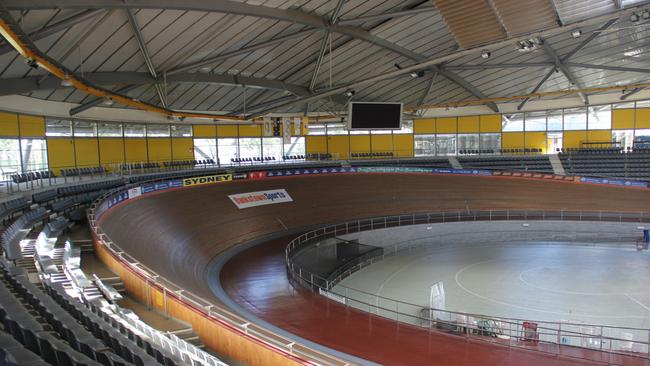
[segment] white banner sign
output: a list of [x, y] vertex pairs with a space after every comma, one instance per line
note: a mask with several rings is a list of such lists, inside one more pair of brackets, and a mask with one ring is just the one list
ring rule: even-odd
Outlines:
[[142, 191], [140, 186], [136, 187], [135, 187], [128, 190], [128, 195], [129, 199], [131, 199], [140, 196]]
[[240, 209], [272, 204], [286, 202], [292, 202], [293, 200], [285, 189], [277, 189], [275, 190], [261, 191], [229, 195], [229, 197], [234, 204]]

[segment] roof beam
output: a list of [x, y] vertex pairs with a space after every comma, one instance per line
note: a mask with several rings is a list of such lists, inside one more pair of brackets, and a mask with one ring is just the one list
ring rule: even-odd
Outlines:
[[596, 38], [604, 31], [613, 25], [618, 19], [618, 17], [611, 19], [607, 21], [600, 27], [594, 31], [587, 37], [577, 46], [567, 54], [563, 57], [563, 61], [567, 61], [586, 46], [592, 41]]
[[167, 71], [167, 76], [175, 74], [189, 71], [223, 60], [242, 55], [287, 41], [293, 39], [305, 36], [315, 31], [315, 29], [311, 29], [307, 30], [301, 31], [260, 42], [253, 45], [240, 48], [237, 50], [220, 54], [201, 60], [178, 66]]
[[420, 8], [391, 12], [380, 14], [371, 15], [348, 19], [342, 19], [337, 23], [340, 25], [350, 25], [367, 22], [383, 20], [406, 16], [428, 13], [432, 14], [436, 11], [434, 7], [420, 7]]
[[623, 67], [617, 66], [599, 65], [579, 63], [573, 63], [569, 62], [565, 64], [572, 67], [586, 68], [593, 69], [606, 70], [626, 72], [645, 73], [650, 73], [650, 69], [640, 68]]
[[[309, 89], [314, 90], [315, 85], [317, 81], [318, 76], [321, 66], [327, 50], [327, 45], [330, 44], [331, 46], [331, 34], [329, 30], [324, 32], [324, 36], [322, 40], [313, 74], [310, 83]], [[337, 6], [334, 10], [330, 19], [330, 24], [336, 23], [340, 12], [345, 1], [346, 0], [338, 0]]]
[[635, 88], [627, 92], [624, 92], [619, 99], [621, 100], [625, 100], [631, 96], [643, 90], [645, 88], [641, 87], [638, 87], [640, 88]]
[[[455, 74], [436, 65], [433, 65], [431, 68], [433, 71], [441, 75], [460, 86], [474, 96], [479, 99], [484, 99], [488, 97], [482, 93], [475, 87], [461, 77]], [[495, 112], [499, 112], [498, 106], [493, 102], [485, 103], [491, 110]]]
[[[92, 18], [96, 17], [98, 14], [104, 11], [100, 9], [93, 10], [85, 10], [55, 23], [46, 26], [38, 30], [32, 32], [28, 34], [29, 38], [33, 41], [39, 40], [66, 29]], [[5, 42], [0, 47], [0, 55], [5, 54], [15, 49]]]
[[[100, 104], [105, 100], [104, 98], [92, 97], [89, 101], [82, 104], [76, 107], [70, 109], [69, 114], [71, 116], [73, 116], [91, 108]], [[127, 85], [116, 90], [115, 93], [125, 93], [136, 87], [136, 85]]]
[[[288, 91], [295, 95], [302, 96], [310, 95], [309, 90], [301, 85], [291, 84], [276, 80], [232, 75], [189, 73], [167, 75], [167, 83], [207, 83], [256, 88]], [[40, 76], [0, 79], [0, 95], [4, 95], [26, 93], [41, 90], [51, 90], [63, 88], [59, 78], [50, 75], [39, 82]], [[98, 85], [136, 85], [155, 84], [158, 80], [151, 77], [147, 72], [99, 72], [85, 74], [86, 79]]]
[[[555, 71], [555, 67], [554, 67], [549, 71], [545, 75], [535, 87], [532, 91], [531, 94], [536, 93], [548, 79]], [[526, 98], [517, 106], [517, 110], [521, 110], [525, 105], [529, 99], [530, 98]]]
[[552, 66], [555, 64], [548, 62], [540, 62], [536, 63], [518, 63], [496, 64], [490, 64], [468, 65], [445, 65], [442, 69], [451, 70], [480, 70], [497, 69], [518, 68], [522, 68], [545, 67]]
[[[154, 65], [151, 59], [146, 43], [140, 30], [140, 28], [134, 15], [132, 9], [125, 9], [129, 24], [138, 44], [141, 54], [144, 60], [150, 75], [153, 79], [158, 79], [157, 73]], [[166, 96], [161, 87], [160, 83], [156, 82], [154, 85], [162, 106], [167, 108]]]
[[423, 105], [426, 98], [431, 92], [433, 89], [433, 87], [438, 76], [438, 73], [434, 73], [431, 77], [427, 87], [424, 92], [419, 99], [416, 106], [416, 109]]
[[[574, 85], [579, 89], [584, 88], [577, 78], [552, 47], [545, 40], [542, 47], [546, 54], [552, 59], [556, 66], [570, 82]], [[585, 105], [589, 103], [588, 96], [584, 93], [577, 93]]]

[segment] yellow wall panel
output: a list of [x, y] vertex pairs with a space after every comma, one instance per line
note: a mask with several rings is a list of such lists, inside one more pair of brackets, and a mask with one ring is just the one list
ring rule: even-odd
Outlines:
[[301, 126], [301, 134], [302, 136], [306, 136], [308, 133], [308, 131], [309, 117], [302, 117]]
[[502, 118], [501, 114], [495, 114], [491, 115], [482, 115], [479, 117], [480, 123], [480, 133], [497, 133], [502, 131]]
[[45, 122], [44, 118], [39, 116], [23, 115], [18, 116], [20, 127], [20, 132], [21, 136], [32, 137], [41, 137], [45, 136]]
[[193, 136], [199, 138], [212, 138], [217, 136], [217, 126], [213, 125], [194, 125], [193, 128]]
[[126, 162], [130, 163], [135, 162], [144, 162], [148, 161], [147, 148], [147, 142], [145, 138], [125, 138], [124, 141], [125, 154]]
[[372, 152], [388, 152], [393, 151], [393, 146], [392, 135], [371, 135], [371, 146]]
[[418, 119], [414, 120], [414, 133], [417, 134], [434, 134], [436, 131], [435, 117], [430, 119]]
[[612, 141], [612, 134], [611, 130], [596, 130], [594, 131], [588, 131], [587, 134], [587, 141], [590, 142], [607, 142]]
[[306, 153], [327, 153], [327, 143], [326, 136], [306, 136]]
[[217, 136], [220, 137], [237, 137], [238, 135], [238, 126], [233, 124], [234, 125], [218, 125], [217, 128]]
[[457, 118], [455, 117], [447, 117], [443, 118], [437, 118], [436, 121], [436, 132], [440, 134], [452, 133], [456, 133], [457, 131]]
[[99, 166], [99, 157], [98, 142], [96, 138], [76, 138], [74, 141], [75, 145], [75, 149], [76, 161], [77, 167], [92, 167]]
[[523, 148], [525, 144], [524, 141], [524, 132], [507, 132], [502, 134], [502, 148]]
[[328, 152], [333, 155], [335, 159], [348, 159], [349, 143], [349, 139], [348, 135], [335, 135], [333, 136], [328, 136]]
[[99, 138], [99, 150], [100, 162], [102, 166], [107, 167], [111, 167], [116, 166], [124, 162], [124, 143], [122, 138]]
[[10, 113], [0, 112], [0, 136], [15, 136], [15, 137], [19, 136], [18, 123], [18, 119], [16, 114]]
[[172, 154], [173, 160], [194, 160], [194, 152], [193, 148], [194, 146], [192, 138], [172, 138]]
[[634, 127], [635, 112], [634, 109], [614, 109], [612, 112], [612, 129], [633, 129]]
[[172, 159], [171, 150], [171, 142], [169, 138], [149, 138], [147, 141], [149, 161], [158, 162], [169, 161]]
[[350, 135], [350, 152], [370, 152], [370, 135]]
[[71, 168], [75, 167], [75, 156], [73, 140], [69, 138], [47, 138], [48, 158], [49, 169], [52, 170], [58, 175], [61, 168]]
[[239, 136], [244, 137], [260, 137], [262, 134], [262, 126], [258, 124], [254, 125], [239, 125]]
[[639, 108], [637, 109], [636, 110], [636, 128], [639, 129], [645, 129], [650, 128], [650, 108]]
[[525, 148], [529, 148], [542, 149], [542, 153], [546, 153], [547, 147], [547, 137], [546, 132], [525, 132]]
[[458, 133], [479, 133], [479, 116], [463, 116], [458, 118]]
[[399, 157], [414, 157], [414, 138], [412, 134], [399, 134], [397, 135], [393, 135], [394, 152], [394, 156]]
[[581, 148], [581, 143], [586, 141], [587, 137], [587, 131], [582, 130], [580, 131], [564, 131], [563, 136], [563, 148]]

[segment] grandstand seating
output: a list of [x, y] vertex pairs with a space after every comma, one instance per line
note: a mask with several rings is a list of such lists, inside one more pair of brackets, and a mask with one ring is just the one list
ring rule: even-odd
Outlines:
[[74, 168], [66, 169], [61, 169], [61, 176], [66, 177], [72, 177], [77, 176], [90, 175], [103, 174], [107, 172], [106, 168], [99, 166], [95, 167]]
[[546, 155], [542, 155], [538, 156], [519, 156], [515, 157], [511, 156], [497, 156], [481, 157], [477, 156], [467, 157], [459, 157], [458, 160], [464, 168], [486, 169], [495, 170], [509, 170], [528, 171], [549, 173], [553, 173], [553, 169], [549, 159]]
[[332, 154], [328, 153], [308, 153], [310, 154], [306, 154], [306, 159], [311, 160], [332, 160], [333, 157]]
[[28, 231], [35, 225], [43, 222], [48, 214], [48, 211], [42, 207], [29, 211], [22, 215], [9, 226], [4, 231], [0, 236], [3, 250], [7, 259], [16, 260], [22, 258], [20, 245], [20, 241], [26, 236]]
[[354, 159], [363, 159], [384, 158], [392, 158], [395, 154], [391, 151], [387, 152], [354, 152], [350, 153], [350, 157]]
[[151, 169], [155, 169], [160, 168], [159, 164], [156, 162], [148, 162], [144, 163], [137, 163], [121, 164], [120, 168], [124, 171], [127, 170], [136, 170]]
[[283, 156], [283, 160], [305, 160], [305, 155], [300, 154], [298, 155], [285, 155]]
[[14, 214], [29, 207], [30, 205], [28, 201], [25, 197], [19, 197], [0, 203], [0, 220], [4, 221], [10, 217]]
[[272, 162], [276, 161], [276, 158], [272, 156], [266, 156], [262, 157], [247, 157], [241, 158], [237, 157], [235, 158], [231, 158], [231, 164], [235, 164], [248, 163], [252, 164], [257, 163], [261, 163]]
[[643, 149], [639, 149], [623, 153], [618, 149], [580, 149], [578, 150], [569, 150], [558, 155], [561, 161], [567, 174], [591, 176], [646, 180], [650, 179], [650, 152]]
[[55, 178], [57, 176], [51, 171], [48, 170], [44, 171], [33, 171], [24, 173], [16, 174], [11, 175], [11, 179], [13, 182], [18, 184], [43, 179]]

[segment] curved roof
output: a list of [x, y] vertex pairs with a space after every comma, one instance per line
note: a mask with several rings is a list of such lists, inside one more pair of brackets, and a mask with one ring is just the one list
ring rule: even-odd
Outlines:
[[[647, 1], [619, 0], [492, 0], [459, 0], [409, 1], [383, 0], [291, 0], [247, 1], [225, 0], [138, 0], [126, 2], [115, 0], [4, 0], [3, 5], [41, 51], [88, 80], [141, 101], [178, 110], [221, 112], [245, 115], [268, 113], [342, 110], [348, 99], [343, 93], [320, 97], [332, 88], [355, 89], [354, 100], [403, 102], [410, 108], [457, 101], [527, 94], [533, 92], [648, 82], [648, 21], [641, 16]], [[81, 104], [72, 114], [102, 103], [97, 98], [63, 85], [40, 69], [32, 70], [6, 42], [0, 45], [0, 95], [19, 94], [36, 98]], [[543, 43], [526, 52], [518, 51], [517, 41], [534, 34]], [[414, 78], [409, 71], [393, 75], [401, 68], [439, 59]], [[358, 86], [354, 84], [371, 77], [377, 81]], [[629, 16], [634, 10], [641, 19], [632, 23]], [[582, 32], [580, 38], [572, 36], [573, 25]], [[490, 58], [480, 58], [481, 50], [490, 50]], [[497, 105], [486, 103], [494, 111]]]

